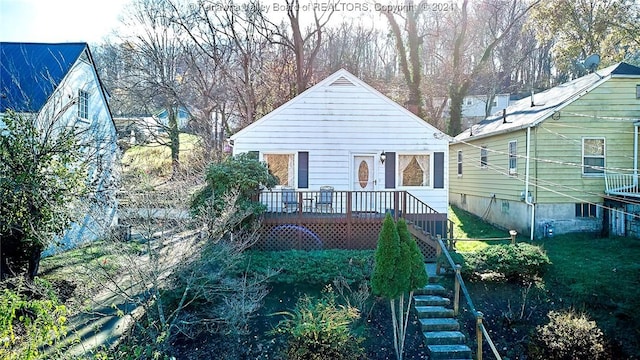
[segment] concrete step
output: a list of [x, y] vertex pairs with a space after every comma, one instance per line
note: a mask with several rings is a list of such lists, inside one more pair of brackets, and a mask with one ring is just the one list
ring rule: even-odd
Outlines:
[[451, 345], [464, 344], [466, 340], [465, 335], [458, 331], [436, 331], [434, 332], [424, 332], [425, 341], [427, 345]]
[[449, 299], [440, 296], [434, 295], [414, 295], [414, 306], [447, 306], [451, 303]]
[[427, 346], [429, 353], [430, 359], [436, 360], [439, 359], [472, 359], [471, 349], [465, 345], [429, 345]]
[[415, 306], [418, 318], [454, 318], [454, 310], [446, 308], [442, 306]]
[[443, 286], [434, 284], [429, 284], [422, 288], [414, 290], [414, 294], [419, 295], [437, 295], [441, 296], [446, 295], [446, 290]]
[[424, 319], [419, 319], [421, 326], [422, 332], [439, 331], [457, 331], [461, 328], [457, 320], [450, 318], [426, 318]]

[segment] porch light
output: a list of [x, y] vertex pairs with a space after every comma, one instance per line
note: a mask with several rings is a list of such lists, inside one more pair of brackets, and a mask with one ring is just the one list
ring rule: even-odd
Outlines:
[[380, 155], [380, 160], [383, 165], [386, 159], [386, 155], [385, 151], [382, 151]]

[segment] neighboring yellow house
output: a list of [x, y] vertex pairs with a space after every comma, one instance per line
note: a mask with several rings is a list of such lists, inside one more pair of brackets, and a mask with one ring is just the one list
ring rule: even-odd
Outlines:
[[619, 63], [518, 101], [499, 114], [488, 118], [455, 137], [450, 147], [450, 202], [499, 226], [528, 234], [531, 238], [571, 232], [602, 232], [606, 234], [640, 236], [640, 191], [638, 187], [638, 128], [640, 124], [640, 68], [626, 63]]

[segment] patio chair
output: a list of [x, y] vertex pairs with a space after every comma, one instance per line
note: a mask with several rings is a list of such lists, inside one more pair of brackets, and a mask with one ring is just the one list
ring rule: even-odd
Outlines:
[[299, 210], [299, 206], [298, 197], [294, 189], [290, 188], [282, 188], [282, 194], [283, 212], [291, 213], [292, 212], [296, 212]]
[[333, 201], [333, 196], [334, 188], [331, 186], [321, 186], [319, 194], [316, 199], [316, 203], [315, 205], [316, 211], [321, 212], [329, 212], [333, 213], [333, 209], [332, 205]]

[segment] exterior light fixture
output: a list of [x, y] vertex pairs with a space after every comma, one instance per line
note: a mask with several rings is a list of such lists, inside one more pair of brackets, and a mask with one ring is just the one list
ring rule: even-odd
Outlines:
[[385, 151], [382, 151], [380, 155], [380, 160], [383, 165], [386, 159], [386, 155]]

